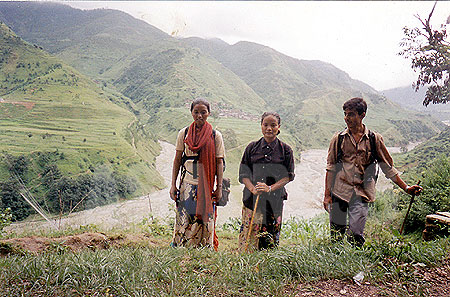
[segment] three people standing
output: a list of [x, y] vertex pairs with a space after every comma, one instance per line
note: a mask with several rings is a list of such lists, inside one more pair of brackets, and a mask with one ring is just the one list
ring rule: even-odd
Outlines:
[[[328, 152], [323, 206], [329, 213], [332, 240], [341, 240], [346, 237], [357, 246], [364, 245], [364, 230], [368, 212], [369, 203], [375, 201], [376, 168], [378, 163], [383, 173], [407, 193], [419, 195], [422, 189], [419, 185], [408, 186], [400, 177], [393, 165], [393, 161], [380, 134], [369, 130], [362, 122], [366, 114], [368, 104], [361, 98], [352, 98], [343, 104], [344, 117], [347, 127], [344, 131], [336, 133], [331, 140]], [[191, 105], [191, 113], [194, 121], [191, 125], [179, 131], [177, 141], [172, 173], [171, 198], [177, 202], [177, 211], [172, 246], [203, 246], [218, 247], [218, 240], [215, 231], [215, 222], [217, 214], [215, 204], [221, 197], [223, 174], [224, 145], [221, 132], [213, 130], [207, 119], [210, 114], [210, 105], [205, 99], [197, 99]], [[282, 220], [283, 205], [288, 196], [284, 186], [294, 179], [294, 156], [290, 146], [278, 139], [281, 125], [281, 118], [276, 112], [265, 112], [261, 118], [261, 129], [263, 136], [259, 140], [251, 142], [245, 149], [239, 168], [239, 180], [244, 186], [243, 195], [242, 222], [239, 238], [239, 247], [241, 251], [272, 248], [278, 246]], [[181, 168], [182, 173], [181, 184], [178, 190], [176, 183]]]

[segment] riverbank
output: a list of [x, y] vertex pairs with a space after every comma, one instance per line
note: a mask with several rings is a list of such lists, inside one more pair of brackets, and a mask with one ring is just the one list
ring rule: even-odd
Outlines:
[[[167, 187], [165, 189], [136, 198], [71, 214], [70, 216], [54, 219], [52, 223], [44, 221], [30, 221], [14, 223], [6, 228], [7, 231], [16, 233], [37, 232], [50, 229], [79, 228], [83, 226], [95, 225], [101, 230], [124, 229], [140, 223], [145, 219], [153, 217], [163, 221], [168, 221], [174, 217], [174, 203], [169, 197], [169, 187], [171, 178], [172, 164], [175, 152], [175, 146], [166, 142], [160, 142], [162, 150], [156, 161], [156, 167], [164, 179]], [[302, 152], [301, 162], [296, 164], [295, 179], [287, 185], [288, 199], [285, 203], [283, 216], [285, 220], [294, 217], [308, 219], [325, 212], [322, 207], [327, 149], [315, 149]], [[217, 225], [222, 225], [231, 218], [241, 219], [241, 205], [243, 185], [236, 185], [231, 188], [230, 200], [227, 206], [218, 208], [218, 214]], [[377, 185], [377, 190], [383, 190], [393, 186], [380, 171], [380, 175]], [[388, 148], [392, 152], [396, 152], [400, 148]]]

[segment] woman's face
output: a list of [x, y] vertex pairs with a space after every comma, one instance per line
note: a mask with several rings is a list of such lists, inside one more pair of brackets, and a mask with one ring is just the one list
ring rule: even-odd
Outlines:
[[196, 126], [198, 127], [202, 127], [205, 123], [206, 122], [209, 115], [210, 114], [207, 107], [203, 104], [196, 104], [193, 108], [193, 109], [191, 113]]
[[261, 125], [262, 133], [265, 139], [268, 140], [273, 140], [277, 137], [279, 130], [280, 126], [276, 117], [272, 115], [267, 115], [263, 120]]

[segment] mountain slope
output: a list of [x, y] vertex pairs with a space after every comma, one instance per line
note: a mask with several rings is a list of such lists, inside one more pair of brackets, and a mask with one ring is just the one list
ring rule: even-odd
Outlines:
[[446, 157], [450, 156], [450, 127], [448, 127], [442, 131], [442, 132], [426, 141], [407, 153], [402, 154], [397, 157], [402, 170], [406, 170], [407, 169], [415, 173], [420, 173], [426, 170], [433, 161], [442, 155]]
[[[21, 156], [30, 156], [42, 153], [56, 153], [61, 157], [54, 162], [63, 176], [72, 177], [82, 174], [95, 172], [99, 168], [107, 166], [112, 171], [125, 174], [137, 180], [138, 192], [146, 192], [155, 187], [162, 188], [162, 181], [152, 164], [160, 146], [151, 136], [140, 131], [135, 116], [121, 105], [126, 106], [127, 102], [121, 95], [105, 90], [61, 61], [38, 48], [25, 42], [17, 36], [4, 24], [0, 22], [0, 129], [2, 136], [0, 148], [4, 155]], [[0, 175], [6, 178], [7, 174], [3, 163]], [[141, 145], [137, 139], [145, 135], [145, 144]], [[33, 172], [34, 178], [41, 172]], [[151, 174], [154, 178], [150, 179]]]
[[[361, 96], [368, 100], [369, 110], [366, 120], [370, 128], [383, 134], [389, 146], [425, 138], [435, 134], [443, 126], [431, 118], [405, 111], [380, 95], [368, 85], [350, 78], [346, 73], [327, 63], [294, 59], [265, 46], [248, 42], [240, 42], [231, 46], [219, 40], [203, 40], [196, 38], [177, 40], [163, 34], [155, 28], [121, 13], [107, 10], [82, 11], [70, 8], [61, 8], [71, 20], [67, 25], [61, 23], [61, 17], [55, 17], [37, 32], [31, 27], [31, 23], [23, 22], [24, 15], [8, 3], [0, 3], [0, 7], [9, 5], [10, 11], [2, 17], [11, 25], [21, 28], [24, 37], [31, 41], [40, 41], [39, 45], [52, 51], [81, 71], [116, 89], [136, 103], [139, 112], [138, 117], [146, 125], [145, 129], [155, 128], [162, 139], [174, 140], [175, 131], [189, 122], [188, 104], [194, 97], [203, 96], [214, 103], [213, 110], [222, 114], [255, 120], [262, 111], [271, 109], [279, 112], [283, 119], [283, 129], [291, 135], [297, 151], [305, 148], [326, 146], [332, 134], [345, 126], [341, 108], [343, 102], [352, 97]], [[42, 14], [33, 8], [28, 11], [38, 23]], [[70, 44], [58, 37], [61, 29]], [[144, 32], [149, 37], [141, 38], [136, 32]], [[42, 7], [59, 15], [59, 10]], [[81, 31], [85, 38], [76, 38]], [[24, 3], [23, 10], [28, 10]], [[133, 23], [134, 27], [126, 25]]]
[[291, 133], [298, 136], [298, 141], [302, 142], [303, 147], [315, 147], [326, 146], [333, 131], [341, 130], [345, 126], [342, 114], [342, 103], [352, 97], [364, 97], [369, 105], [366, 121], [370, 128], [378, 131], [384, 135], [387, 143], [391, 145], [428, 137], [434, 134], [443, 127], [440, 123], [420, 114], [406, 111], [377, 93], [373, 88], [359, 81], [352, 79], [349, 75], [330, 64], [319, 61], [313, 61], [299, 60], [279, 53], [268, 47], [248, 42], [239, 42], [234, 45], [228, 45], [217, 40], [205, 40], [198, 38], [188, 38], [183, 41], [200, 49], [215, 58], [243, 79], [265, 101], [268, 106], [282, 114]]
[[416, 93], [410, 85], [406, 87], [400, 87], [382, 91], [381, 93], [388, 98], [394, 102], [407, 109], [413, 109], [421, 112], [422, 113], [430, 114], [439, 119], [450, 121], [450, 104], [431, 104], [426, 107], [422, 104], [425, 97], [426, 88], [421, 87]]
[[135, 48], [144, 47], [169, 37], [167, 34], [144, 22], [136, 19], [125, 13], [119, 11], [101, 9], [84, 11], [72, 8], [68, 6], [55, 3], [8, 2], [1, 2], [0, 7], [0, 21], [4, 22], [19, 36], [31, 43], [38, 44], [47, 51], [56, 55], [60, 54], [62, 59], [84, 73], [91, 76], [97, 75], [131, 53]]

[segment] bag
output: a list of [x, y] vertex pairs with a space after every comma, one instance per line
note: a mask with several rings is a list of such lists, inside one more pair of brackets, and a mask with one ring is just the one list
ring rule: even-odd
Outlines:
[[219, 206], [226, 206], [229, 200], [230, 188], [230, 186], [231, 182], [229, 178], [225, 178], [224, 176], [222, 183], [222, 196], [220, 200], [218, 201], [216, 205]]

